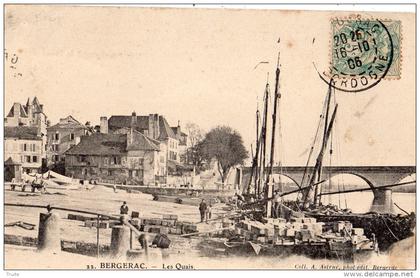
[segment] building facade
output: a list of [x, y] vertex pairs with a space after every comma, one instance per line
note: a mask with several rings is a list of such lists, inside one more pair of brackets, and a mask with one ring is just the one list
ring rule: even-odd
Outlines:
[[105, 117], [101, 117], [101, 133], [124, 134], [130, 130], [131, 124], [136, 131], [137, 131], [152, 139], [159, 141], [161, 144], [165, 144], [166, 152], [166, 159], [170, 161], [180, 162], [179, 145], [179, 141], [164, 116], [156, 114], [150, 114], [147, 116], [138, 116], [134, 113], [130, 116], [112, 116], [108, 119]]
[[46, 159], [47, 128], [47, 117], [44, 112], [43, 105], [39, 101], [37, 97], [36, 97], [31, 101], [29, 97], [25, 105], [18, 103], [14, 103], [8, 113], [4, 120], [5, 127], [16, 127], [21, 126], [32, 127], [36, 127], [38, 130], [38, 135], [42, 141], [42, 146], [41, 155], [42, 159]]
[[36, 127], [20, 126], [14, 127], [6, 126], [4, 129], [4, 149], [5, 161], [7, 161], [9, 165], [20, 165], [20, 171], [27, 173], [38, 173], [41, 171], [42, 163], [42, 157], [43, 153], [42, 150], [43, 146], [41, 137], [39, 135], [39, 129]]
[[64, 164], [65, 157], [64, 153], [69, 149], [79, 143], [81, 137], [90, 134], [89, 128], [79, 122], [73, 117], [71, 115], [64, 118], [60, 119], [59, 123], [56, 124], [47, 128], [47, 156], [48, 166], [55, 165]]
[[172, 129], [175, 135], [178, 140], [178, 145], [177, 152], [178, 150], [179, 161], [183, 164], [187, 163], [186, 162], [187, 143], [188, 135], [185, 133], [181, 131], [181, 129], [179, 121], [178, 120], [178, 124], [176, 127], [172, 127]]
[[164, 176], [166, 171], [165, 167], [166, 163], [165, 155], [166, 151], [165, 147], [158, 141], [148, 137], [131, 127], [126, 133], [95, 133], [89, 136], [82, 136], [80, 143], [74, 146], [65, 152], [65, 174], [70, 177], [87, 180], [93, 179], [101, 182], [118, 183], [141, 185], [154, 185], [161, 182], [160, 177]]

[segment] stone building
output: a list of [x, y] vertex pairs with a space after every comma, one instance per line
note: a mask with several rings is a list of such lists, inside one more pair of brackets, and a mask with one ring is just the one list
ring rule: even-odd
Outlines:
[[181, 131], [181, 129], [179, 121], [178, 120], [178, 125], [175, 127], [171, 127], [175, 135], [178, 140], [178, 147], [179, 161], [184, 164], [186, 163], [187, 142], [188, 135], [185, 133]]
[[39, 134], [39, 130], [37, 127], [21, 126], [6, 126], [4, 129], [4, 147], [5, 169], [5, 176], [6, 180], [15, 177], [20, 177], [21, 173], [37, 173], [41, 171], [43, 150], [42, 139]]
[[105, 117], [101, 117], [101, 133], [124, 134], [129, 130], [132, 122], [135, 130], [140, 132], [146, 136], [166, 145], [167, 151], [167, 160], [176, 162], [180, 162], [179, 148], [179, 142], [178, 138], [174, 133], [164, 116], [156, 114], [150, 114], [147, 116], [137, 116], [135, 112], [130, 116], [112, 116], [108, 119]]
[[[165, 182], [164, 178], [166, 175], [166, 145], [143, 134], [135, 129], [135, 120], [133, 119], [131, 126], [126, 132], [106, 133], [95, 133], [89, 136], [82, 136], [80, 143], [74, 146], [65, 152], [65, 172], [67, 176], [75, 178], [88, 180], [93, 179], [103, 182], [132, 184], [143, 185], [152, 185]], [[104, 125], [100, 127], [104, 131]]]
[[41, 155], [42, 159], [46, 159], [46, 153], [47, 131], [47, 117], [43, 110], [43, 105], [39, 101], [37, 97], [36, 97], [31, 101], [29, 97], [25, 105], [16, 102], [12, 106], [4, 120], [5, 127], [15, 127], [22, 126], [31, 127], [35, 127], [38, 129], [37, 134], [41, 137], [42, 141], [42, 146]]
[[88, 135], [90, 132], [89, 128], [79, 122], [73, 117], [70, 115], [62, 119], [56, 124], [47, 128], [47, 156], [48, 166], [59, 165], [64, 164], [65, 155], [64, 154], [67, 150], [76, 145], [80, 142], [80, 138], [85, 135]]

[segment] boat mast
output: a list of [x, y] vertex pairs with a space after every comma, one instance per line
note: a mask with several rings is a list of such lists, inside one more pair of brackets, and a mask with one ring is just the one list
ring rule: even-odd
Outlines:
[[[259, 171], [258, 167], [258, 163], [260, 148], [260, 141], [261, 141], [259, 137], [259, 117], [260, 112], [259, 111], [258, 105], [257, 103], [256, 118], [256, 148], [255, 157], [253, 154], [253, 158], [251, 171], [250, 178], [248, 184], [248, 194], [250, 194], [251, 185], [254, 178], [254, 189], [253, 194], [257, 194], [258, 173]], [[254, 174], [255, 171], [255, 176]]]
[[258, 198], [260, 194], [263, 187], [264, 178], [266, 162], [266, 154], [267, 138], [266, 134], [267, 126], [268, 106], [269, 96], [269, 87], [268, 78], [267, 80], [265, 92], [264, 112], [263, 115], [261, 133], [261, 151], [260, 168], [260, 172], [258, 186]]
[[[328, 89], [327, 101], [327, 105], [325, 115], [324, 129], [322, 147], [321, 149], [322, 151], [326, 149], [328, 141], [327, 134], [328, 125], [329, 117], [329, 113], [331, 98], [333, 87], [330, 85]], [[321, 181], [323, 162], [323, 157], [321, 157], [321, 158], [318, 169], [317, 178], [317, 182]], [[315, 186], [314, 200], [314, 204], [317, 205], [318, 203], [318, 196], [320, 184]]]
[[[278, 102], [281, 96], [279, 89], [280, 63], [279, 65], [280, 55], [280, 51], [278, 54], [278, 58], [276, 71], [275, 86], [274, 101], [274, 105], [272, 117], [272, 122], [271, 145], [270, 154], [269, 171], [267, 177], [266, 183], [265, 196], [266, 199], [271, 198], [274, 190], [274, 183], [272, 180], [272, 176], [274, 163], [275, 147], [275, 140], [276, 130], [277, 114]], [[267, 201], [267, 207], [266, 211], [267, 213], [267, 217], [271, 217], [271, 201]]]
[[261, 142], [259, 128], [260, 116], [260, 112], [257, 103], [256, 120], [256, 146], [255, 163], [255, 177], [254, 190], [254, 194], [257, 195], [257, 191], [258, 175], [259, 174], [258, 167], [258, 163], [260, 148], [260, 144]]
[[[332, 86], [330, 82], [326, 103], [327, 102], [326, 110], [324, 131], [322, 144], [321, 149], [318, 155], [315, 166], [312, 173], [311, 178], [309, 182], [309, 188], [304, 192], [303, 199], [303, 207], [307, 206], [309, 196], [312, 192], [316, 180], [319, 182], [321, 179], [322, 169], [322, 164], [323, 158], [332, 129], [333, 125], [336, 115], [338, 104], [336, 104], [330, 121], [328, 123], [328, 119], [330, 104], [331, 95], [332, 91]], [[317, 205], [317, 193], [319, 184], [316, 184], [314, 192], [314, 204]]]

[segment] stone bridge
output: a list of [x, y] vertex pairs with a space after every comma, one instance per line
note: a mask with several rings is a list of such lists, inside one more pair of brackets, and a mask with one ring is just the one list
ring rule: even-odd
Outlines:
[[[416, 166], [324, 166], [322, 173], [321, 180], [327, 180], [341, 174], [349, 174], [359, 177], [367, 183], [373, 191], [374, 197], [374, 205], [383, 206], [384, 204], [386, 208], [381, 208], [380, 211], [392, 211], [393, 206], [392, 201], [391, 189], [374, 189], [378, 186], [395, 184], [400, 182], [405, 178], [416, 173]], [[305, 171], [305, 166], [284, 166], [283, 168], [277, 167], [273, 169], [273, 174], [280, 174], [291, 179], [295, 183], [300, 185]], [[251, 171], [251, 167], [245, 167], [243, 169], [241, 185], [247, 187]], [[308, 176], [312, 174], [314, 167], [308, 167], [306, 174]]]

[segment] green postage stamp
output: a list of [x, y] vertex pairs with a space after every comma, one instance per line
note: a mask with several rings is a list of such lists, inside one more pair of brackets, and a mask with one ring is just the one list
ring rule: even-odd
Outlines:
[[355, 92], [365, 90], [374, 86], [379, 83], [382, 79], [399, 79], [401, 75], [401, 21], [396, 20], [363, 19], [357, 16], [352, 18], [331, 20], [332, 33], [331, 44], [331, 73], [334, 78], [343, 79], [339, 82], [334, 83], [344, 91]]

